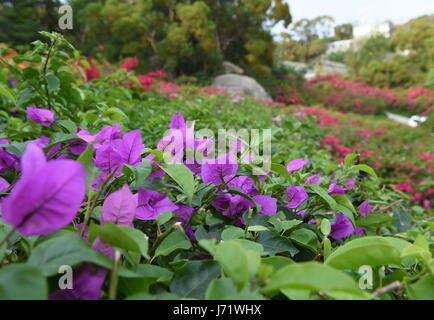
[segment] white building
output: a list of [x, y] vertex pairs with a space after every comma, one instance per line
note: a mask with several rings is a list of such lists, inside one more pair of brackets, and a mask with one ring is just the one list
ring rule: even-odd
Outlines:
[[363, 41], [363, 39], [374, 36], [378, 35], [382, 35], [390, 39], [393, 31], [393, 23], [389, 21], [386, 21], [381, 23], [374, 23], [357, 26], [353, 28], [353, 39], [336, 41], [330, 43], [327, 50], [326, 54], [330, 54], [334, 52], [345, 51], [349, 50], [349, 49], [358, 47]]
[[378, 35], [382, 35], [388, 38], [390, 38], [392, 34], [393, 30], [393, 26], [392, 22], [388, 21], [384, 21], [386, 22], [377, 23], [365, 24], [366, 25], [357, 26], [353, 28], [353, 38], [356, 39], [364, 38], [373, 36]]

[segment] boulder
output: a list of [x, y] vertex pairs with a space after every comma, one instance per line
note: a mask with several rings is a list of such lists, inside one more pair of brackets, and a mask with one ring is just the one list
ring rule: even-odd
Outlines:
[[236, 74], [240, 74], [244, 73], [244, 70], [236, 65], [228, 61], [224, 61], [223, 63], [223, 67], [225, 71], [226, 74], [230, 74], [234, 73]]
[[219, 89], [226, 91], [232, 94], [244, 94], [253, 96], [259, 99], [271, 100], [271, 98], [262, 86], [254, 79], [250, 77], [242, 75], [234, 74], [227, 74], [216, 77], [214, 80], [212, 86]]

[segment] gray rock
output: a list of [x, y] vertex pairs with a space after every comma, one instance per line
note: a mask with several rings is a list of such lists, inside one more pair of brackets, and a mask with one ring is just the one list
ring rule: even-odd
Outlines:
[[226, 74], [230, 74], [234, 73], [236, 74], [240, 74], [244, 73], [244, 70], [236, 65], [228, 61], [224, 61], [223, 64], [222, 64]]
[[224, 90], [232, 94], [244, 94], [253, 96], [259, 99], [271, 100], [271, 98], [262, 86], [254, 79], [250, 77], [241, 75], [233, 74], [227, 74], [216, 77], [214, 80], [212, 86], [219, 89]]

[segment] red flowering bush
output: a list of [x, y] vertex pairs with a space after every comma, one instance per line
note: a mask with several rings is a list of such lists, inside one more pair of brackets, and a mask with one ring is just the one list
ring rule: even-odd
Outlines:
[[433, 105], [434, 90], [429, 90], [423, 87], [417, 87], [401, 93], [395, 90], [366, 85], [358, 81], [344, 79], [338, 76], [328, 75], [315, 78], [305, 83], [304, 88], [307, 92], [308, 100], [302, 102], [309, 103], [318, 103], [334, 110], [345, 112], [351, 112], [361, 114], [383, 114], [388, 111], [397, 111], [412, 114], [426, 113]]

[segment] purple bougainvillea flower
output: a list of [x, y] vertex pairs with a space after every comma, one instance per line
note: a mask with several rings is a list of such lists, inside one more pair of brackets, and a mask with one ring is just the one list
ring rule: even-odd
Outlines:
[[355, 187], [356, 179], [354, 178], [348, 178], [343, 181], [344, 186], [345, 184], [345, 189], [347, 190], [351, 190]]
[[126, 183], [122, 188], [115, 192], [110, 194], [103, 203], [101, 221], [102, 224], [109, 221], [115, 224], [131, 226], [136, 212], [137, 204], [137, 195], [131, 193], [129, 187]]
[[328, 192], [329, 195], [338, 194], [343, 195], [345, 193], [345, 189], [341, 186], [337, 185], [336, 183], [332, 183], [329, 187]]
[[108, 258], [113, 259], [114, 259], [115, 254], [114, 251], [113, 246], [110, 244], [105, 243], [100, 237], [96, 237], [91, 247], [96, 250], [108, 257]]
[[309, 160], [301, 159], [297, 159], [290, 161], [286, 167], [286, 168], [291, 175], [294, 172], [299, 170], [305, 165], [309, 162]]
[[52, 160], [47, 162], [41, 149], [30, 143], [21, 159], [22, 175], [9, 196], [4, 199], [2, 206], [3, 219], [14, 227], [21, 233], [25, 235], [47, 235], [68, 225], [74, 218], [79, 209], [84, 198], [86, 188], [85, 181], [85, 174], [81, 163], [71, 160]]
[[252, 203], [248, 200], [242, 196], [236, 195], [225, 194], [217, 197], [215, 201], [213, 202], [213, 206], [218, 210], [225, 216], [233, 216], [239, 214], [243, 214], [248, 208], [252, 207]]
[[357, 235], [362, 235], [366, 232], [366, 228], [357, 226], [355, 231], [354, 234]]
[[173, 211], [179, 218], [174, 218], [175, 221], [182, 222], [184, 225], [185, 232], [188, 237], [192, 240], [196, 240], [196, 238], [191, 226], [189, 223], [190, 220], [194, 209], [186, 205], [182, 204], [177, 204], [177, 209]]
[[347, 237], [353, 234], [355, 230], [349, 218], [344, 215], [344, 214], [340, 212], [337, 214], [336, 221], [331, 226], [331, 232], [330, 236], [335, 239], [338, 239]]
[[180, 130], [184, 132], [185, 132], [186, 128], [186, 123], [183, 116], [182, 112], [178, 113], [180, 114], [173, 114], [172, 117], [171, 122], [169, 126], [170, 129]]
[[8, 169], [13, 169], [18, 170], [19, 168], [19, 157], [7, 151], [2, 148], [0, 148], [0, 173], [1, 173]]
[[42, 125], [47, 127], [51, 126], [54, 121], [54, 114], [51, 110], [45, 109], [40, 109], [33, 105], [34, 106], [27, 107], [26, 111], [28, 116], [30, 120], [34, 122]]
[[256, 195], [257, 193], [256, 189], [254, 187], [254, 183], [253, 179], [247, 176], [240, 176], [231, 180], [227, 185], [231, 188], [239, 188], [241, 192], [242, 192], [249, 195]]
[[286, 192], [287, 190], [287, 198], [291, 201], [287, 204], [287, 208], [292, 209], [294, 209], [301, 205], [304, 201], [308, 199], [308, 195], [305, 190], [303, 186], [288, 186]]
[[9, 83], [10, 86], [13, 87], [17, 85], [17, 81], [15, 80], [10, 80]]
[[271, 216], [277, 213], [277, 199], [273, 198], [269, 196], [262, 195], [258, 195], [253, 197], [254, 201], [261, 206], [261, 210], [259, 213], [264, 215]]
[[318, 222], [314, 219], [311, 219], [307, 222], [310, 224], [315, 224]]
[[89, 131], [82, 128], [79, 128], [78, 133], [77, 131], [77, 136], [83, 140], [88, 143], [95, 141], [95, 136], [90, 134]]
[[318, 173], [318, 174], [313, 175], [307, 178], [305, 182], [307, 184], [312, 184], [319, 185], [320, 183], [321, 174]]
[[69, 142], [68, 143], [68, 148], [71, 152], [72, 154], [76, 155], [80, 155], [86, 150], [88, 143], [87, 143], [83, 141], [71, 141]]
[[50, 138], [45, 136], [41, 136], [41, 137], [32, 141], [31, 142], [31, 143], [36, 145], [40, 148], [42, 149], [47, 147], [49, 145], [50, 139]]
[[51, 300], [98, 300], [100, 299], [102, 287], [104, 283], [108, 270], [103, 268], [97, 267], [90, 263], [85, 263], [73, 270], [73, 289], [60, 289], [52, 293], [49, 298]]
[[204, 160], [201, 170], [202, 179], [204, 183], [211, 183], [215, 185], [221, 185], [225, 181], [227, 181], [233, 178], [238, 169], [238, 164], [235, 157], [233, 153], [228, 153], [217, 158], [213, 159]]
[[123, 161], [121, 154], [115, 147], [110, 144], [106, 144], [97, 149], [95, 158], [94, 165], [101, 170], [101, 172], [108, 174], [114, 170], [118, 171], [119, 174], [122, 169]]
[[94, 136], [94, 140], [95, 140], [100, 143], [98, 144], [94, 144], [94, 148], [97, 149], [102, 145], [107, 144], [111, 142], [119, 137], [124, 133], [120, 131], [120, 127], [118, 123], [117, 122], [112, 126], [106, 126], [99, 132]]
[[121, 140], [115, 140], [115, 144], [121, 156], [124, 163], [132, 165], [138, 165], [141, 161], [141, 153], [145, 146], [142, 142], [142, 139], [141, 135], [140, 130], [133, 130], [133, 131], [126, 133]]
[[0, 178], [0, 193], [1, 193], [5, 191], [9, 188], [10, 184], [9, 185], [8, 181], [1, 177]]
[[372, 207], [369, 203], [368, 200], [366, 200], [360, 205], [359, 210], [360, 216], [366, 217], [367, 216], [372, 212]]
[[136, 211], [136, 218], [143, 220], [155, 220], [159, 215], [165, 211], [174, 211], [178, 209], [176, 205], [164, 194], [156, 192], [156, 191], [140, 189], [138, 195], [138, 205]]
[[[177, 207], [177, 209], [173, 211], [176, 215], [180, 217], [182, 219], [178, 219], [177, 221], [188, 222], [190, 219], [194, 209], [186, 205], [182, 204], [178, 204]], [[175, 219], [177, 219], [176, 217]]]
[[300, 217], [304, 217], [304, 216], [306, 212], [306, 210], [300, 210], [302, 211], [297, 211], [296, 214], [302, 216]]

